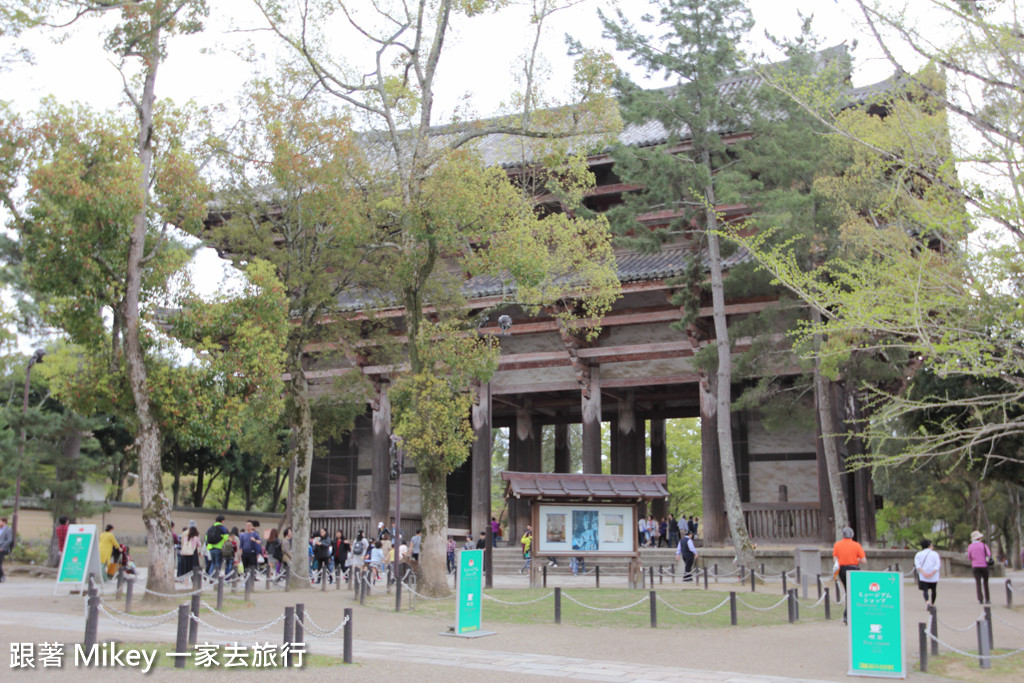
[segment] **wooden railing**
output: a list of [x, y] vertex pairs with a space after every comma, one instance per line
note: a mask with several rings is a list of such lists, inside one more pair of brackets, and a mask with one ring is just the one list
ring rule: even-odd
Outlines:
[[743, 503], [744, 516], [748, 532], [752, 539], [764, 541], [810, 541], [819, 539], [820, 527], [820, 505], [816, 503], [785, 503]]

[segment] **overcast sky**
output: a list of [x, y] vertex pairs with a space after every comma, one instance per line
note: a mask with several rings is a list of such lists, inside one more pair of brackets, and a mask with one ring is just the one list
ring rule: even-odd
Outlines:
[[[158, 74], [158, 96], [181, 102], [192, 98], [201, 105], [233, 105], [234, 98], [256, 67], [233, 54], [247, 41], [255, 41], [256, 65], [271, 65], [278, 44], [265, 32], [250, 30], [259, 23], [247, 0], [212, 0], [207, 30], [197, 36], [173, 39], [168, 58]], [[0, 74], [0, 98], [13, 101], [21, 111], [31, 111], [42, 97], [52, 95], [62, 102], [84, 101], [99, 109], [122, 106], [121, 77], [102, 48], [101, 26], [95, 22], [83, 22], [59, 45], [38, 34], [24, 36], [16, 42], [0, 38], [0, 53], [7, 54], [26, 46], [34, 54], [35, 64], [16, 63]], [[514, 87], [509, 66], [522, 54], [533, 34], [522, 9], [455, 23], [440, 66], [443, 76], [437, 86], [439, 122], [468, 96], [476, 115], [492, 114], [506, 99]], [[815, 15], [815, 29], [828, 46], [845, 42], [854, 52], [856, 84], [870, 83], [887, 77], [892, 71], [858, 27], [858, 18], [851, 0], [749, 0], [757, 25], [746, 48], [749, 53], [771, 48], [763, 36], [766, 30], [777, 36], [795, 36], [800, 28], [799, 12]], [[567, 32], [587, 45], [614, 48], [601, 40], [601, 28], [595, 10], [600, 6], [609, 11], [613, 3], [592, 0], [555, 15], [546, 30], [542, 51], [551, 71], [547, 81], [551, 97], [567, 84], [571, 74], [571, 61], [565, 54], [564, 36]], [[194, 268], [196, 279], [206, 292], [217, 291], [224, 268], [211, 250], [204, 250]], [[619, 0], [619, 5], [634, 18], [649, 8], [644, 0]]]

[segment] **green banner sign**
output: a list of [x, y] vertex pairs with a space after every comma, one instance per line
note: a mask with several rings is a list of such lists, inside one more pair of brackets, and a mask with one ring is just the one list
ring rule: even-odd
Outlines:
[[93, 572], [99, 579], [100, 567], [98, 551], [97, 529], [95, 525], [69, 525], [57, 578], [57, 586], [84, 588], [88, 575]]
[[903, 623], [903, 585], [901, 573], [895, 572], [880, 572], [852, 571], [847, 574], [848, 594], [850, 654], [850, 675], [901, 678], [907, 677]]
[[482, 621], [483, 554], [484, 550], [463, 550], [459, 552], [457, 581], [456, 624], [455, 630], [456, 634], [461, 634], [480, 630]]

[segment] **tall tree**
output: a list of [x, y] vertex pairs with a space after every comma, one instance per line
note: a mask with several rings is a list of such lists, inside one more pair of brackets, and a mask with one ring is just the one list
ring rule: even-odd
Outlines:
[[[447, 517], [446, 475], [467, 457], [471, 437], [465, 395], [470, 379], [487, 380], [494, 367], [495, 344], [475, 338], [478, 314], [470, 315], [462, 288], [467, 276], [490, 275], [502, 283], [502, 299], [536, 312], [542, 305], [569, 328], [602, 314], [617, 295], [618, 287], [605, 221], [575, 217], [569, 212], [580, 203], [583, 188], [593, 182], [581, 155], [566, 157], [567, 147], [526, 145], [533, 178], [544, 178], [544, 189], [565, 203], [535, 212], [533, 186], [515, 186], [504, 171], [483, 164], [477, 143], [487, 136], [502, 134], [525, 140], [556, 141], [610, 127], [617, 121], [607, 98], [604, 62], [589, 54], [582, 57], [571, 101], [559, 110], [537, 114], [538, 83], [530, 69], [517, 100], [532, 114], [502, 116], [476, 124], [437, 127], [436, 90], [446, 41], [453, 25], [505, 4], [472, 0], [315, 4], [255, 0], [272, 27], [325, 91], [374, 132], [365, 134], [362, 143], [372, 161], [371, 211], [366, 218], [378, 234], [388, 237], [377, 257], [388, 276], [374, 284], [385, 300], [403, 307], [404, 356], [393, 367], [404, 374], [393, 382], [394, 428], [419, 473], [424, 527], [421, 563], [423, 589], [434, 596], [448, 594], [444, 551]], [[366, 65], [347, 65], [325, 49], [327, 26], [335, 39], [343, 28], [348, 46], [361, 42], [372, 57]], [[538, 23], [564, 3], [539, 0], [533, 5]]]
[[[713, 399], [719, 452], [729, 530], [739, 563], [750, 565], [754, 554], [745, 523], [736, 475], [732, 436], [732, 355], [726, 317], [722, 258], [718, 235], [720, 205], [735, 200], [747, 180], [734, 172], [728, 137], [749, 127], [750, 109], [743, 110], [742, 88], [724, 89], [722, 83], [737, 74], [741, 63], [737, 45], [752, 25], [751, 15], [740, 0], [662, 0], [653, 3], [656, 13], [643, 16], [641, 22], [660, 32], [657, 36], [647, 35], [641, 27], [633, 25], [620, 9], [614, 18], [601, 13], [605, 32], [630, 59], [651, 74], [662, 75], [671, 85], [662, 90], [645, 90], [627, 81], [621, 81], [623, 121], [640, 125], [656, 120], [665, 129], [665, 144], [654, 149], [621, 149], [615, 154], [617, 174], [627, 183], [642, 185], [642, 190], [628, 196], [615, 214], [619, 228], [649, 246], [684, 235], [692, 237], [694, 223], [699, 228], [707, 256], [714, 321], [715, 377], [711, 378], [706, 370], [702, 379]], [[671, 207], [676, 217], [667, 225], [649, 232], [637, 223], [637, 217], [656, 207]], [[693, 276], [702, 279], [701, 259], [695, 256]]]

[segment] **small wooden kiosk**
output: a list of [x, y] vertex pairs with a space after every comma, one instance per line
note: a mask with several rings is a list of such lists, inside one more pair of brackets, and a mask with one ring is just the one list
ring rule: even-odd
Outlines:
[[[667, 475], [622, 475], [541, 473], [504, 471], [500, 475], [507, 484], [505, 497], [529, 501], [531, 525], [533, 529], [531, 558], [555, 557], [560, 558], [582, 557], [587, 560], [608, 557], [629, 557], [629, 587], [641, 586], [638, 528], [638, 520], [644, 513], [647, 501], [668, 499]], [[530, 587], [540, 586], [538, 562], [531, 561]]]

